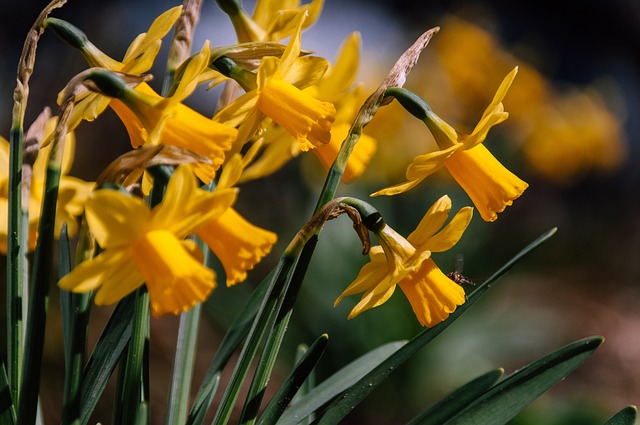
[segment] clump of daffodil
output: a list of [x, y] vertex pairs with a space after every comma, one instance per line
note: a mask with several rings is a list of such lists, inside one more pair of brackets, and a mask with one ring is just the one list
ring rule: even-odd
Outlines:
[[[311, 150], [320, 161], [324, 168], [328, 170], [336, 158], [342, 143], [347, 136], [353, 120], [361, 102], [361, 86], [353, 87], [359, 61], [359, 50], [360, 38], [358, 33], [352, 33], [345, 41], [342, 46], [335, 65], [329, 68], [320, 80], [315, 84], [303, 90], [319, 100], [331, 103], [336, 107], [336, 118], [331, 128], [331, 137], [329, 143], [318, 146]], [[264, 149], [261, 156], [244, 172], [242, 177], [243, 181], [263, 177], [276, 171], [293, 158], [299, 155], [301, 151], [298, 144], [294, 138], [275, 123], [271, 123], [267, 128], [263, 141]], [[360, 176], [365, 170], [376, 150], [377, 140], [363, 133], [350, 156], [342, 178], [346, 182], [351, 182]]]
[[375, 192], [372, 196], [383, 195], [393, 195], [402, 193], [416, 186], [436, 170], [444, 166], [469, 196], [485, 221], [494, 221], [500, 213], [525, 191], [529, 185], [504, 167], [489, 151], [482, 143], [491, 128], [507, 119], [508, 113], [504, 111], [503, 100], [517, 72], [516, 67], [505, 78], [472, 133], [468, 135], [459, 133], [439, 117], [424, 103], [418, 113], [433, 135], [440, 150], [416, 157], [408, 167], [406, 173], [407, 181]]
[[[129, 46], [122, 60], [118, 61], [105, 54], [89, 41], [84, 33], [68, 22], [53, 18], [48, 18], [45, 25], [56, 32], [62, 39], [73, 47], [79, 49], [87, 62], [92, 67], [104, 68], [113, 71], [131, 74], [142, 74], [150, 69], [160, 49], [163, 37], [167, 34], [178, 18], [182, 10], [182, 6], [176, 6], [164, 12], [156, 18], [147, 31], [138, 35]], [[76, 99], [76, 103], [67, 127], [74, 129], [82, 119], [92, 121], [105, 110], [111, 99], [98, 93], [83, 93], [82, 98]], [[60, 94], [58, 101], [62, 100]]]
[[154, 145], [161, 144], [177, 146], [197, 153], [210, 160], [210, 164], [201, 163], [194, 165], [194, 171], [199, 178], [206, 183], [210, 182], [225, 159], [225, 152], [229, 150], [237, 135], [237, 130], [230, 126], [222, 124], [203, 115], [181, 103], [196, 88], [199, 76], [209, 63], [209, 45], [207, 41], [202, 50], [189, 61], [172, 95], [166, 98], [156, 94], [146, 83], [140, 84], [135, 90], [129, 87], [115, 75], [104, 71], [95, 71], [86, 78], [95, 83], [100, 91], [113, 97], [110, 105], [122, 121], [126, 128], [134, 148], [144, 145]]
[[193, 241], [183, 239], [208, 221], [216, 218], [229, 208], [236, 198], [237, 190], [232, 188], [221, 188], [212, 193], [199, 189], [196, 179], [188, 167], [179, 166], [168, 183], [164, 200], [151, 210], [142, 199], [114, 190], [97, 190], [88, 200], [86, 206], [86, 217], [89, 228], [102, 250], [97, 256], [78, 265], [58, 283], [61, 288], [75, 292], [84, 292], [96, 290], [95, 301], [98, 305], [114, 304], [145, 283], [148, 289], [152, 315], [159, 316], [169, 313], [178, 314], [205, 300], [215, 287], [215, 273], [202, 264], [202, 254]]
[[[206, 223], [195, 232], [209, 247], [220, 261], [225, 271], [227, 287], [245, 280], [248, 272], [268, 254], [277, 240], [277, 234], [254, 225], [242, 217], [231, 205], [222, 214]], [[242, 173], [242, 161], [238, 153], [230, 158], [224, 169], [231, 172], [224, 172], [218, 183], [217, 188], [230, 187], [236, 183]]]
[[377, 307], [389, 299], [398, 284], [409, 301], [421, 325], [431, 327], [445, 320], [457, 307], [465, 302], [465, 294], [463, 288], [444, 274], [431, 258], [431, 252], [441, 252], [449, 249], [457, 243], [472, 218], [472, 208], [464, 207], [442, 228], [451, 210], [451, 200], [446, 196], [442, 196], [427, 212], [417, 227], [406, 239], [383, 222], [378, 229], [372, 229], [380, 245], [372, 247], [369, 253], [371, 261], [364, 266], [357, 277], [336, 300], [336, 305], [346, 296], [364, 292], [362, 298], [349, 314], [350, 319], [371, 308]]
[[[71, 237], [78, 231], [77, 217], [81, 216], [84, 209], [84, 204], [92, 189], [94, 184], [68, 175], [74, 159], [75, 149], [75, 138], [72, 132], [66, 135], [64, 147], [55, 223], [55, 236], [58, 237], [64, 224], [66, 224], [68, 233]], [[35, 249], [38, 225], [40, 218], [44, 193], [47, 164], [51, 148], [51, 144], [40, 149], [36, 160], [33, 166], [28, 203], [28, 250], [31, 251]], [[9, 153], [10, 148], [8, 141], [0, 136], [0, 252], [6, 255], [7, 249], [8, 197]], [[55, 128], [57, 118], [50, 118], [44, 128], [43, 139], [49, 138]]]
[[[331, 136], [330, 129], [337, 113], [332, 103], [319, 100], [300, 89], [314, 83], [326, 71], [327, 61], [316, 57], [300, 58], [300, 32], [305, 19], [305, 13], [299, 13], [296, 29], [281, 57], [267, 56], [263, 58], [257, 72], [255, 87], [218, 112], [214, 118], [223, 123], [233, 126], [240, 125], [237, 144], [241, 146], [250, 139], [261, 125], [266, 116], [282, 127], [296, 139], [302, 152], [330, 142]], [[240, 82], [246, 88], [253, 83], [249, 81]]]

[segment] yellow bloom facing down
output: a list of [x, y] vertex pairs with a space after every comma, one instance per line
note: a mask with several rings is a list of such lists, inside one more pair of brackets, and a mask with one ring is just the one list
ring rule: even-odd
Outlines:
[[529, 185], [507, 169], [482, 145], [491, 127], [507, 119], [508, 113], [504, 111], [503, 100], [517, 72], [516, 67], [504, 79], [491, 103], [486, 109], [482, 117], [471, 134], [467, 135], [460, 134], [431, 111], [426, 111], [425, 122], [441, 150], [416, 157], [406, 170], [407, 181], [375, 192], [372, 196], [397, 194], [402, 193], [416, 186], [432, 173], [443, 166], [447, 168], [454, 178], [467, 193], [485, 221], [494, 221], [500, 213], [525, 191]]
[[246, 220], [236, 211], [230, 208], [219, 217], [202, 226], [197, 232], [198, 236], [206, 243], [223, 265], [226, 276], [226, 285], [230, 286], [243, 281], [247, 278], [247, 271], [250, 270], [268, 254], [277, 240], [276, 234], [267, 230], [257, 227]]
[[451, 200], [445, 195], [431, 207], [415, 230], [406, 239], [385, 224], [380, 231], [375, 233], [381, 245], [373, 247], [369, 253], [371, 261], [362, 268], [358, 276], [336, 300], [336, 305], [346, 296], [364, 292], [360, 302], [351, 310], [350, 319], [371, 308], [379, 306], [389, 299], [398, 284], [409, 301], [419, 321], [423, 326], [432, 327], [444, 320], [460, 305], [464, 303], [465, 297], [463, 288], [444, 275], [431, 259], [431, 252], [438, 252], [448, 250], [459, 240], [471, 219], [472, 209], [468, 207], [462, 208], [443, 229], [442, 228], [451, 210]]
[[193, 243], [182, 239], [195, 231], [208, 220], [214, 219], [228, 209], [235, 199], [236, 189], [225, 189], [210, 193], [198, 189], [197, 182], [187, 166], [179, 166], [168, 184], [164, 201], [151, 210], [141, 199], [112, 190], [102, 190], [95, 192], [87, 202], [86, 211], [87, 223], [102, 251], [95, 257], [82, 263], [60, 281], [59, 285], [62, 289], [78, 292], [97, 290], [95, 301], [98, 305], [115, 303], [136, 289], [145, 282], [149, 292], [151, 311], [156, 317], [169, 313], [178, 314], [205, 300], [215, 286], [215, 274], [201, 264], [201, 255]]
[[[78, 229], [77, 217], [82, 215], [85, 202], [95, 184], [68, 175], [74, 158], [75, 146], [75, 138], [72, 132], [66, 136], [59, 188], [54, 235], [58, 238], [63, 227], [66, 223], [68, 235], [74, 236]], [[34, 251], [37, 239], [37, 232], [42, 206], [47, 164], [50, 152], [50, 145], [40, 149], [36, 162], [34, 163], [29, 200], [28, 243], [28, 251]], [[9, 163], [9, 142], [0, 136], [0, 252], [6, 254], [7, 250], [8, 224], [8, 185]], [[43, 135], [43, 140], [49, 137], [55, 129], [56, 119], [52, 117], [46, 124]]]

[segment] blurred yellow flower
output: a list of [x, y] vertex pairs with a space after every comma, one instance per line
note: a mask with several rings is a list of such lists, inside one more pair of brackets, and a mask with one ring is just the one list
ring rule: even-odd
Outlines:
[[[72, 132], [66, 135], [59, 187], [54, 236], [59, 237], [63, 224], [67, 225], [67, 231], [70, 236], [75, 235], [78, 229], [77, 217], [81, 216], [84, 210], [84, 204], [92, 189], [94, 184], [68, 175], [74, 159], [75, 149], [75, 138]], [[52, 145], [40, 149], [37, 159], [34, 164], [28, 203], [29, 207], [28, 235], [28, 251], [34, 251], [37, 239], [37, 232], [44, 195], [47, 163]], [[0, 136], [0, 252], [6, 254], [7, 250], [8, 200], [9, 151], [9, 142]], [[46, 124], [43, 136], [43, 140], [47, 139], [53, 133], [56, 123], [56, 118], [50, 118]]]
[[164, 200], [152, 210], [141, 199], [113, 190], [98, 190], [87, 201], [86, 212], [87, 222], [91, 231], [102, 250], [97, 256], [80, 264], [58, 282], [61, 288], [75, 292], [97, 291], [95, 301], [97, 305], [113, 304], [145, 283], [149, 292], [151, 312], [155, 317], [169, 313], [178, 314], [205, 300], [215, 286], [215, 273], [201, 264], [202, 255], [193, 242], [181, 240], [206, 222], [219, 216], [234, 202], [237, 193], [235, 189], [224, 188], [211, 193], [199, 189], [195, 178], [187, 166], [179, 166], [169, 182]]
[[371, 308], [379, 306], [388, 300], [398, 284], [408, 299], [421, 325], [431, 327], [445, 320], [457, 307], [465, 302], [465, 296], [463, 288], [450, 279], [438, 268], [430, 257], [432, 252], [439, 252], [447, 250], [457, 243], [472, 218], [472, 208], [464, 207], [442, 228], [451, 210], [451, 200], [446, 196], [442, 196], [427, 212], [415, 230], [406, 239], [385, 224], [380, 230], [374, 232], [381, 245], [371, 248], [369, 255], [371, 261], [362, 268], [358, 276], [335, 301], [336, 306], [346, 296], [364, 292], [360, 302], [354, 307], [349, 315], [350, 319]]
[[395, 185], [375, 192], [372, 196], [397, 194], [402, 193], [416, 186], [435, 171], [444, 165], [454, 178], [467, 193], [485, 221], [494, 221], [497, 217], [497, 213], [501, 212], [523, 193], [528, 185], [503, 166], [482, 144], [491, 128], [507, 119], [508, 113], [504, 111], [503, 100], [517, 72], [515, 67], [505, 78], [472, 133], [468, 135], [459, 133], [429, 109], [424, 120], [441, 150], [435, 152], [417, 156], [406, 170], [407, 182]]

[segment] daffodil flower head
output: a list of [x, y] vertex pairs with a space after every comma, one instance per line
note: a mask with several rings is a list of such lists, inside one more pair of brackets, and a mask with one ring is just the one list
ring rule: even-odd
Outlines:
[[406, 173], [407, 181], [375, 192], [372, 196], [397, 194], [402, 193], [416, 186], [434, 172], [444, 166], [469, 196], [485, 221], [494, 221], [500, 213], [525, 191], [528, 185], [500, 163], [482, 143], [491, 128], [507, 119], [508, 113], [504, 111], [503, 100], [518, 71], [515, 67], [504, 79], [490, 104], [471, 134], [467, 135], [459, 133], [427, 107], [423, 108], [423, 120], [433, 135], [440, 150], [417, 156], [408, 167]]
[[431, 327], [446, 319], [458, 306], [464, 303], [465, 297], [463, 288], [447, 277], [435, 264], [431, 258], [431, 253], [450, 249], [459, 240], [471, 219], [472, 209], [468, 207], [462, 208], [443, 229], [443, 227], [451, 209], [451, 200], [445, 196], [435, 203], [425, 215], [416, 229], [406, 239], [385, 224], [373, 231], [381, 245], [371, 248], [369, 253], [371, 261], [364, 266], [357, 277], [338, 298], [334, 304], [337, 304], [346, 296], [364, 292], [360, 302], [351, 310], [350, 319], [371, 308], [379, 306], [389, 299], [398, 284], [408, 299], [420, 323], [424, 326]]
[[195, 178], [188, 166], [179, 166], [169, 181], [164, 200], [151, 210], [140, 198], [112, 190], [99, 190], [87, 201], [86, 215], [89, 228], [102, 250], [97, 256], [80, 264], [58, 282], [61, 288], [75, 292], [84, 292], [96, 290], [95, 302], [99, 305], [115, 303], [145, 283], [149, 291], [151, 311], [156, 317], [169, 313], [178, 314], [205, 300], [215, 287], [215, 273], [201, 264], [202, 255], [192, 242], [182, 240], [187, 236], [195, 232], [201, 225], [225, 212], [235, 200], [237, 190], [226, 188], [210, 193], [199, 189]]
[[145, 83], [141, 84], [134, 90], [119, 82], [116, 76], [97, 72], [91, 77], [98, 82], [100, 89], [113, 96], [110, 105], [120, 118], [128, 132], [133, 147], [161, 144], [172, 145], [193, 151], [209, 159], [211, 164], [195, 164], [194, 170], [199, 178], [206, 183], [210, 182], [225, 159], [225, 154], [231, 147], [238, 134], [238, 130], [208, 118], [180, 102], [195, 89], [199, 73], [208, 65], [208, 43], [206, 43], [200, 53], [190, 60], [175, 91], [171, 97], [165, 98], [157, 94]]
[[234, 126], [240, 124], [237, 149], [248, 140], [262, 124], [265, 116], [284, 128], [297, 140], [301, 151], [306, 151], [329, 142], [331, 137], [330, 128], [335, 119], [336, 111], [333, 104], [319, 100], [301, 89], [315, 83], [326, 71], [327, 61], [317, 57], [300, 58], [300, 31], [306, 15], [302, 12], [298, 17], [296, 30], [280, 58], [269, 56], [264, 57], [257, 71], [256, 88], [249, 91], [216, 114], [214, 118], [223, 123]]
[[[247, 279], [247, 271], [254, 268], [271, 250], [277, 239], [277, 234], [254, 225], [244, 218], [231, 206], [220, 215], [208, 221], [198, 229], [197, 234], [209, 247], [220, 261], [225, 271], [227, 287], [243, 281]], [[239, 154], [234, 154], [224, 167], [219, 180], [218, 188], [225, 188], [233, 186], [241, 176], [243, 164]]]

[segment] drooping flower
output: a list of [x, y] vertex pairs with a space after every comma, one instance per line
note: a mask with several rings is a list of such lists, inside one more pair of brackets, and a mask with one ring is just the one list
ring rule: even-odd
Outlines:
[[467, 193], [485, 221], [494, 221], [500, 213], [525, 191], [528, 185], [500, 163], [482, 144], [491, 128], [507, 119], [508, 113], [504, 111], [503, 100], [517, 72], [517, 67], [506, 76], [480, 120], [471, 134], [467, 135], [459, 133], [429, 109], [424, 120], [441, 150], [416, 157], [408, 167], [406, 173], [407, 181], [375, 192], [372, 196], [397, 194], [402, 193], [416, 186], [432, 173], [443, 166], [447, 168], [454, 178]]
[[[160, 14], [153, 22], [147, 31], [138, 35], [130, 45], [121, 61], [116, 60], [107, 55], [90, 42], [80, 30], [67, 22], [51, 18], [47, 20], [47, 28], [51, 28], [72, 46], [78, 48], [90, 66], [104, 68], [113, 71], [134, 74], [142, 74], [150, 69], [161, 47], [162, 39], [169, 31], [180, 15], [183, 6], [176, 6]], [[83, 120], [92, 121], [105, 110], [111, 99], [98, 93], [84, 93], [83, 97], [76, 99], [76, 104], [68, 123], [68, 128], [73, 129]], [[58, 98], [59, 104], [62, 100], [62, 94]]]
[[134, 90], [116, 81], [117, 89], [113, 94], [117, 96], [109, 104], [124, 123], [134, 148], [144, 145], [166, 144], [188, 149], [209, 159], [212, 163], [208, 164], [194, 164], [194, 171], [198, 177], [206, 183], [210, 182], [225, 158], [225, 152], [229, 150], [237, 135], [236, 129], [206, 117], [181, 102], [196, 88], [198, 76], [207, 65], [209, 58], [209, 46], [206, 42], [203, 49], [189, 61], [173, 94], [166, 98], [157, 94], [145, 83], [141, 84]]
[[[66, 137], [62, 164], [55, 223], [54, 237], [59, 237], [64, 223], [67, 227], [67, 231], [70, 236], [75, 235], [78, 229], [77, 217], [82, 215], [85, 202], [95, 184], [68, 175], [74, 159], [75, 149], [75, 136], [70, 132]], [[28, 250], [33, 251], [36, 245], [38, 224], [40, 219], [45, 186], [46, 171], [51, 145], [39, 149], [38, 157], [34, 163], [28, 202], [29, 217], [28, 226]], [[0, 136], [0, 252], [6, 255], [8, 232], [8, 192], [9, 160], [9, 142]], [[46, 139], [53, 133], [56, 123], [56, 118], [47, 120], [42, 137]]]
[[371, 261], [364, 266], [357, 277], [336, 300], [336, 305], [346, 296], [364, 292], [362, 298], [349, 314], [350, 319], [371, 308], [379, 306], [388, 300], [398, 284], [410, 303], [421, 325], [431, 327], [445, 320], [457, 307], [466, 301], [463, 288], [445, 275], [430, 257], [432, 252], [440, 252], [450, 249], [459, 240], [471, 219], [472, 211], [471, 207], [464, 207], [442, 228], [451, 210], [451, 201], [447, 196], [443, 196], [430, 208], [414, 231], [405, 239], [386, 224], [379, 230], [374, 232], [381, 245], [371, 248], [369, 255]]
[[61, 288], [75, 292], [84, 292], [96, 290], [95, 302], [99, 305], [115, 303], [145, 283], [149, 291], [151, 311], [156, 317], [169, 313], [178, 314], [205, 300], [215, 286], [215, 273], [201, 264], [202, 255], [193, 242], [182, 240], [206, 222], [219, 216], [234, 202], [238, 190], [226, 188], [210, 193], [199, 189], [195, 178], [187, 166], [179, 166], [169, 182], [164, 200], [151, 210], [140, 198], [112, 190], [97, 190], [87, 202], [86, 209], [87, 224], [102, 250], [97, 256], [80, 264], [58, 282]]
[[270, 56], [264, 57], [257, 71], [256, 89], [249, 91], [217, 113], [214, 119], [231, 126], [240, 125], [237, 150], [257, 131], [266, 116], [284, 128], [297, 140], [300, 150], [305, 151], [329, 142], [331, 137], [330, 129], [336, 113], [335, 107], [331, 103], [321, 101], [301, 89], [315, 82], [325, 72], [327, 64], [324, 59], [312, 57], [299, 60], [300, 50], [300, 32], [306, 14], [300, 13], [296, 29], [284, 52], [280, 58]]
[[[268, 254], [277, 240], [276, 234], [251, 223], [230, 206], [221, 215], [207, 222], [197, 230], [197, 234], [209, 247], [221, 262], [226, 274], [226, 285], [230, 286], [243, 281], [247, 278], [247, 271], [250, 270]], [[225, 170], [230, 169], [237, 173], [226, 173], [225, 178], [218, 181], [218, 189], [233, 186], [241, 175], [242, 161], [239, 154], [235, 154], [225, 166]]]

